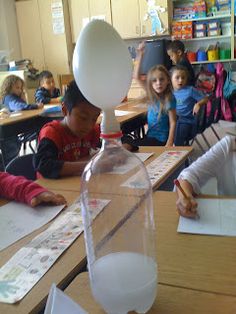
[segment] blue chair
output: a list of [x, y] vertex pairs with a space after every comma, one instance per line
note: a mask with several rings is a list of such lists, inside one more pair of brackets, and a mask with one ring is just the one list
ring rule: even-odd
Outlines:
[[6, 167], [6, 172], [18, 176], [23, 176], [30, 180], [35, 180], [36, 178], [36, 173], [33, 166], [33, 158], [34, 154], [26, 154], [28, 155], [19, 156], [15, 158], [11, 161], [9, 163]]

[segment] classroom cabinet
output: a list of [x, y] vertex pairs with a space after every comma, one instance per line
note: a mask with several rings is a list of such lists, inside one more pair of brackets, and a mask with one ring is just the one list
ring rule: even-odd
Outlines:
[[[120, 34], [122, 38], [126, 39], [144, 37], [155, 36], [152, 31], [152, 24], [154, 21], [149, 16], [145, 21], [145, 17], [151, 9], [148, 5], [146, 0], [111, 0], [112, 20], [113, 25]], [[156, 11], [156, 7], [160, 6], [164, 12], [158, 12], [158, 16], [160, 20], [163, 33], [158, 31], [156, 35], [165, 35], [169, 34], [169, 27], [170, 23], [169, 19], [170, 15], [170, 11], [167, 7], [167, 0], [155, 0], [155, 7], [151, 8]]]
[[111, 15], [110, 0], [68, 0], [69, 2], [70, 19], [72, 35], [72, 39], [73, 43], [75, 43], [82, 28], [90, 21], [96, 18], [96, 19], [100, 19], [104, 20], [109, 23], [111, 23]]
[[[62, 74], [70, 73], [72, 54], [72, 43], [71, 46], [68, 39], [70, 35], [67, 32], [68, 27], [64, 19], [67, 13], [66, 10], [66, 2], [57, 0], [58, 1], [50, 0], [25, 0], [25, 1], [16, 1], [16, 9], [18, 26], [21, 46], [22, 54], [22, 58], [27, 58], [32, 60], [34, 67], [40, 70], [46, 69], [52, 72], [57, 81], [57, 74]], [[61, 4], [61, 8], [53, 7], [54, 3], [56, 6]]]

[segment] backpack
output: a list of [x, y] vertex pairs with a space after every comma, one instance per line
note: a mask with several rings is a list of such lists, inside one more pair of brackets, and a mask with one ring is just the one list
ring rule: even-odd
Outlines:
[[216, 78], [215, 74], [202, 68], [198, 74], [196, 78], [196, 82], [195, 85], [197, 89], [205, 93], [206, 94], [211, 94], [214, 92], [216, 85]]
[[229, 99], [232, 94], [236, 91], [236, 82], [232, 76], [232, 72], [228, 70], [227, 75], [224, 85], [223, 89], [223, 93], [225, 98]]
[[228, 121], [232, 121], [232, 114], [231, 109], [228, 102], [224, 97], [223, 95], [224, 77], [224, 67], [222, 63], [217, 63], [216, 68], [216, 73], [217, 85], [216, 89], [215, 94], [216, 97], [220, 97], [221, 101], [221, 107], [220, 105], [221, 115], [221, 119]]

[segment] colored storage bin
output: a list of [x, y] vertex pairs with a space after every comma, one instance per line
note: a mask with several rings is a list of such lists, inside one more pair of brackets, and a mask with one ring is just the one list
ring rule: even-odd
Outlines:
[[214, 61], [219, 59], [219, 51], [218, 47], [216, 48], [209, 48], [207, 52], [208, 60], [210, 61]]
[[221, 60], [227, 59], [231, 59], [231, 50], [229, 49], [220, 49], [219, 53], [220, 59]]
[[187, 53], [187, 57], [190, 63], [193, 62], [195, 62], [197, 58], [197, 53], [195, 52], [190, 51], [188, 52]]
[[207, 61], [207, 52], [204, 50], [198, 50], [197, 53], [197, 61]]

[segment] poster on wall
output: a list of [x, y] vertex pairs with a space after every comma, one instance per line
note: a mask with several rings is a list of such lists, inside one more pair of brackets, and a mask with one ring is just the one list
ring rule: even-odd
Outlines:
[[63, 9], [63, 5], [61, 0], [56, 0], [58, 1], [52, 1], [51, 6], [52, 23], [53, 31], [54, 34], [62, 34], [65, 32], [64, 21]]

